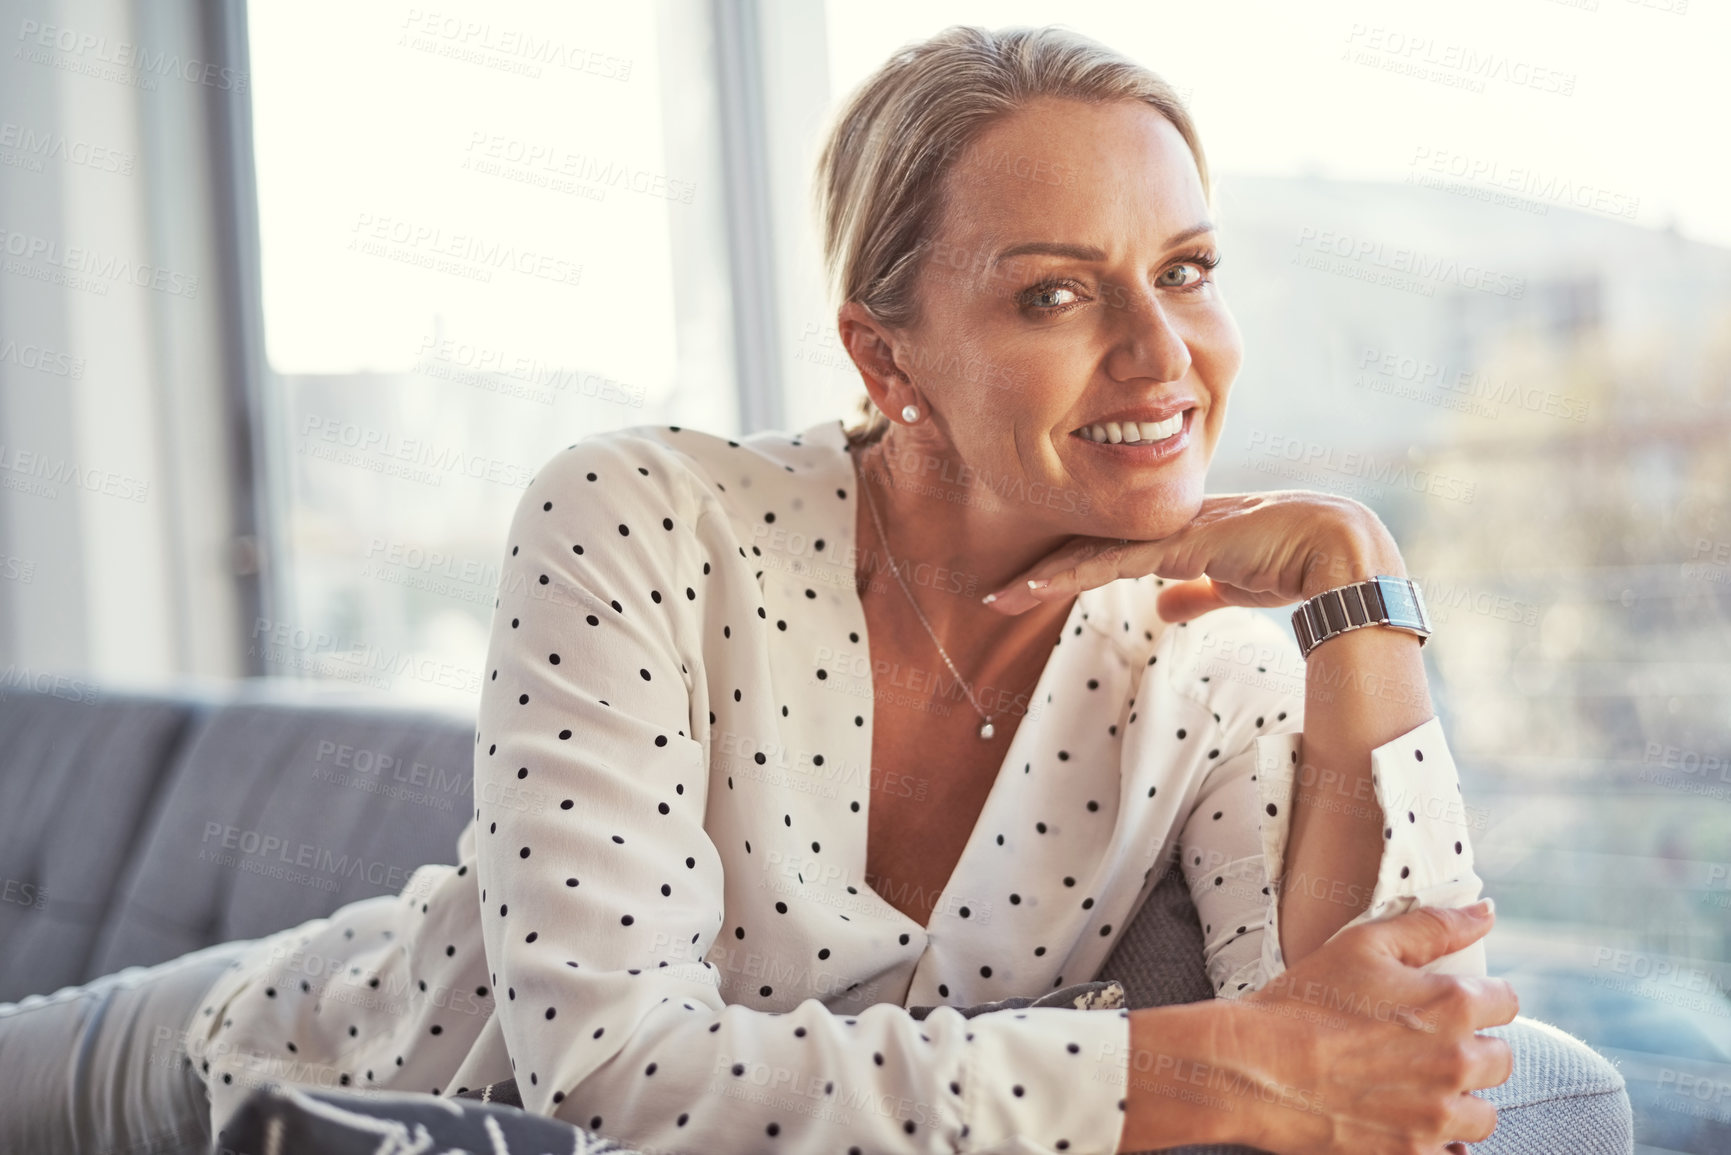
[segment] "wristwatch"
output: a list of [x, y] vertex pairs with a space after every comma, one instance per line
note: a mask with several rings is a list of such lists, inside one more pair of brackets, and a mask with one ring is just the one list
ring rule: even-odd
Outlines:
[[1416, 634], [1422, 646], [1432, 630], [1419, 586], [1409, 579], [1380, 575], [1370, 579], [1324, 591], [1302, 603], [1291, 616], [1302, 658], [1322, 643], [1345, 632], [1373, 625], [1385, 625]]

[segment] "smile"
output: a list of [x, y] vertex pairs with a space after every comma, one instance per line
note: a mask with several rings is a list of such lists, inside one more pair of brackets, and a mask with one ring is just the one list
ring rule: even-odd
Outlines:
[[1184, 413], [1179, 413], [1163, 421], [1123, 422], [1114, 421], [1094, 424], [1080, 428], [1075, 433], [1097, 443], [1134, 444], [1141, 442], [1158, 442], [1174, 435], [1181, 431], [1184, 425]]
[[1187, 408], [1158, 420], [1121, 420], [1094, 422], [1073, 430], [1070, 436], [1118, 455], [1157, 460], [1181, 451], [1188, 442], [1188, 432], [1193, 408]]

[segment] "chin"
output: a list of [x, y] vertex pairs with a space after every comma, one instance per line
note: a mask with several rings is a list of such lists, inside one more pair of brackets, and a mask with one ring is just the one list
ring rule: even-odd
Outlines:
[[1137, 493], [1131, 499], [1132, 509], [1110, 510], [1104, 503], [1096, 507], [1100, 513], [1113, 515], [1099, 517], [1094, 528], [1085, 531], [1103, 536], [1124, 537], [1134, 540], [1153, 540], [1169, 536], [1188, 525], [1201, 509], [1205, 493], [1202, 476], [1169, 482]]

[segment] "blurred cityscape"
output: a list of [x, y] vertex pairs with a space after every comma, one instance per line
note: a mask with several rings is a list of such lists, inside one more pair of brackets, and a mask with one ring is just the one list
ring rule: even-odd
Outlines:
[[1525, 1014], [1563, 1026], [1617, 1061], [1630, 1086], [1642, 1151], [1731, 1151], [1731, 1127], [1687, 1089], [1731, 1086], [1731, 456], [1731, 253], [1608, 217], [1459, 184], [1345, 185], [1321, 181], [1227, 180], [1222, 190], [1226, 289], [1250, 351], [1213, 481], [1217, 488], [1300, 486], [1348, 494], [1370, 503], [1393, 529], [1438, 621], [1428, 656], [1434, 693], [1460, 767], [1479, 869], [1500, 916], [1488, 950], [1491, 970], [1515, 983]]

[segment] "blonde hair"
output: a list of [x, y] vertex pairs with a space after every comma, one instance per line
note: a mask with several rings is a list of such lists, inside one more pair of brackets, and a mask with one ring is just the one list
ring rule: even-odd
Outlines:
[[[814, 195], [832, 301], [856, 301], [884, 326], [898, 329], [918, 323], [916, 287], [920, 259], [942, 217], [944, 176], [989, 124], [1036, 99], [1049, 96], [1095, 103], [1141, 100], [1157, 110], [1178, 129], [1195, 160], [1205, 196], [1211, 194], [1206, 158], [1190, 115], [1174, 89], [1151, 70], [1078, 33], [1059, 27], [1010, 27], [995, 31], [957, 24], [924, 41], [904, 46], [853, 91], [836, 117], [818, 159]], [[882, 436], [890, 423], [867, 396], [860, 403], [859, 421], [845, 430], [852, 443], [868, 443]]]

